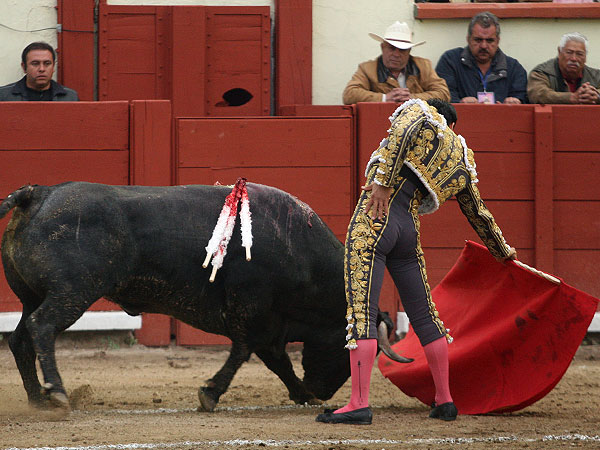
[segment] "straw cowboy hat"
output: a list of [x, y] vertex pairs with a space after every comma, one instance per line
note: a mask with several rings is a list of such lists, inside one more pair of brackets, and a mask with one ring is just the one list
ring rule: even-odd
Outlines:
[[383, 37], [373, 33], [369, 33], [370, 37], [380, 42], [386, 42], [395, 47], [401, 49], [408, 49], [425, 43], [425, 41], [421, 41], [417, 43], [412, 43], [412, 33], [406, 22], [397, 21], [387, 28]]

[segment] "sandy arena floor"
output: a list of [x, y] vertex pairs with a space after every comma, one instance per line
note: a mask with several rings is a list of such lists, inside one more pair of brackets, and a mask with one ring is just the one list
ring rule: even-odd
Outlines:
[[[227, 448], [254, 449], [270, 447], [292, 449], [348, 449], [449, 448], [472, 449], [506, 448], [551, 449], [573, 447], [600, 448], [600, 345], [586, 345], [581, 347], [563, 379], [551, 393], [539, 402], [517, 413], [505, 415], [461, 416], [454, 422], [447, 423], [427, 418], [428, 408], [415, 399], [409, 398], [382, 376], [378, 369], [374, 369], [371, 393], [374, 420], [371, 426], [330, 425], [317, 423], [313, 420], [322, 407], [298, 407], [288, 400], [284, 385], [254, 356], [237, 374], [228, 392], [223, 397], [214, 413], [196, 413], [198, 387], [221, 367], [228, 354], [223, 348], [148, 348], [104, 338], [90, 346], [71, 341], [59, 343], [57, 357], [62, 376], [71, 398], [73, 410], [67, 418], [57, 418], [29, 409], [19, 375], [5, 339], [0, 344], [0, 449], [40, 447], [83, 450], [138, 449], [144, 448], [163, 449]], [[349, 380], [327, 405], [343, 405], [349, 397], [350, 384]], [[296, 347], [291, 353], [297, 373], [301, 374], [300, 355]]]

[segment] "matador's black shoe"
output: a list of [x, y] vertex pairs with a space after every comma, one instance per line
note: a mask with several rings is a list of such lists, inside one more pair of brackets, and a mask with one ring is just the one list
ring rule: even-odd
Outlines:
[[435, 418], [440, 419], [446, 421], [452, 421], [456, 419], [458, 412], [456, 407], [453, 402], [448, 402], [440, 405], [433, 403], [431, 411], [429, 415], [430, 418]]
[[334, 413], [333, 410], [325, 410], [324, 414], [320, 414], [314, 419], [318, 422], [329, 423], [338, 423], [360, 425], [368, 425], [372, 423], [372, 412], [369, 406], [355, 410], [343, 413]]

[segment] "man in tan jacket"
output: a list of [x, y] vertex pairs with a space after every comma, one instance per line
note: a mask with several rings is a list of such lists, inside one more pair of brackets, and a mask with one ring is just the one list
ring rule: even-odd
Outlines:
[[373, 33], [369, 33], [370, 37], [380, 42], [382, 53], [377, 59], [361, 63], [343, 93], [343, 104], [351, 104], [359, 102], [403, 102], [412, 98], [427, 100], [435, 98], [445, 101], [450, 101], [450, 94], [445, 80], [439, 77], [428, 59], [413, 56], [409, 54], [413, 47], [423, 44], [425, 40], [417, 43], [412, 43], [412, 34], [407, 24], [397, 22], [388, 27], [383, 37]]

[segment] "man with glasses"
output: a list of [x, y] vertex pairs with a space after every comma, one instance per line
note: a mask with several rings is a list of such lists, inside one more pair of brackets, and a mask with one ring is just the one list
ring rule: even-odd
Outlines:
[[588, 49], [588, 39], [583, 35], [576, 32], [563, 34], [559, 43], [558, 56], [536, 66], [530, 73], [527, 86], [529, 98], [532, 103], [555, 104], [600, 104], [600, 70], [585, 66]]
[[436, 67], [436, 72], [445, 79], [451, 94], [451, 103], [496, 103], [515, 104], [526, 103], [527, 99], [526, 93], [527, 75], [525, 70], [517, 60], [506, 55], [499, 49], [500, 33], [500, 24], [498, 18], [490, 12], [482, 12], [472, 18], [468, 28], [467, 40], [468, 46], [451, 49], [443, 53]]

